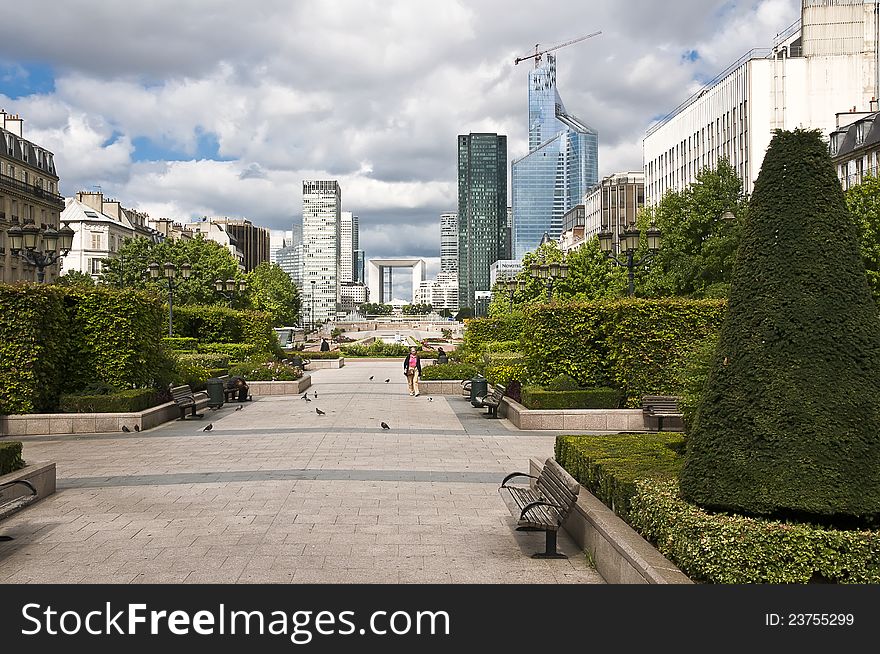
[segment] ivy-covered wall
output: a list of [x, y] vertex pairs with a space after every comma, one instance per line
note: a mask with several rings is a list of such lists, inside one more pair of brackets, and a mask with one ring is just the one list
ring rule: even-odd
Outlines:
[[174, 336], [196, 338], [203, 343], [246, 343], [258, 346], [260, 352], [274, 352], [278, 347], [278, 342], [273, 329], [270, 315], [262, 312], [254, 311], [240, 311], [218, 306], [188, 305], [174, 308]]

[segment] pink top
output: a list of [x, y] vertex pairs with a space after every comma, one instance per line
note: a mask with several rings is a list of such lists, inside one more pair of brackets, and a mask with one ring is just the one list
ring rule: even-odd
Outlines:
[[410, 354], [408, 364], [408, 366], [412, 368], [416, 368], [417, 366], [418, 360], [418, 356], [416, 355]]

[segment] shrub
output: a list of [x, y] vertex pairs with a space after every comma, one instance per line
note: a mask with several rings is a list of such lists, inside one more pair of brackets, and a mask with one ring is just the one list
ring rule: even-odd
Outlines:
[[690, 354], [686, 356], [676, 376], [677, 384], [680, 390], [678, 394], [679, 398], [678, 405], [682, 413], [685, 432], [690, 432], [700, 402], [703, 396], [704, 389], [718, 342], [718, 334], [713, 334], [702, 343], [696, 345]]
[[159, 403], [156, 391], [152, 389], [131, 389], [111, 393], [91, 395], [77, 394], [65, 394], [61, 396], [60, 411], [67, 413], [126, 413], [143, 411]]
[[198, 346], [198, 339], [189, 337], [162, 337], [162, 342], [168, 349], [176, 351], [196, 351]]
[[[409, 354], [409, 350], [410, 346], [396, 343], [385, 343], [381, 341], [376, 341], [368, 345], [343, 345], [340, 349], [344, 356], [349, 357], [385, 357], [402, 358]], [[421, 351], [418, 354], [420, 358], [436, 358], [437, 352]], [[304, 353], [307, 357], [312, 353]]]
[[570, 376], [564, 373], [562, 373], [543, 386], [543, 389], [549, 391], [571, 391], [580, 389], [578, 382]]
[[290, 350], [285, 352], [285, 356], [289, 358], [295, 355], [300, 356], [303, 358], [315, 360], [332, 360], [342, 358], [344, 355], [339, 351], [327, 351], [323, 352], [319, 351], [315, 352], [302, 352]]
[[21, 456], [22, 450], [22, 443], [18, 441], [7, 441], [5, 442], [0, 442], [0, 476], [4, 475], [17, 470], [23, 468], [25, 464]]
[[688, 576], [699, 582], [734, 584], [773, 583], [807, 583], [818, 580], [837, 583], [880, 584], [880, 531], [834, 530], [811, 525], [710, 513], [681, 499], [674, 480], [642, 480], [634, 483], [635, 491], [630, 500], [629, 518], [634, 527], [650, 540]]
[[245, 362], [233, 366], [229, 372], [231, 376], [240, 376], [249, 381], [294, 381], [302, 377], [302, 370], [289, 364], [286, 364], [276, 360], [272, 357], [254, 357]]
[[611, 436], [557, 436], [554, 455], [560, 464], [585, 488], [629, 523], [632, 500], [637, 491], [636, 482], [642, 479], [675, 479], [683, 463], [679, 452], [684, 442], [682, 434], [664, 432], [657, 434], [618, 434]]
[[557, 391], [544, 390], [534, 386], [524, 386], [521, 391], [521, 403], [529, 409], [581, 409], [618, 408], [621, 403], [621, 393], [615, 389], [607, 388], [581, 389], [577, 390]]
[[194, 390], [199, 390], [204, 388], [205, 382], [211, 375], [209, 369], [197, 361], [187, 358], [176, 357], [174, 364], [172, 378], [172, 384], [177, 385], [187, 384]]
[[218, 353], [226, 355], [230, 361], [242, 361], [262, 353], [266, 353], [266, 350], [262, 350], [259, 345], [250, 343], [223, 343], [212, 342], [198, 344], [198, 352], [203, 353]]
[[174, 328], [176, 333], [182, 336], [198, 338], [200, 342], [225, 343], [246, 343], [257, 347], [259, 352], [273, 352], [279, 348], [278, 340], [273, 328], [270, 316], [266, 313], [255, 311], [240, 311], [218, 306], [185, 305], [174, 309]]
[[529, 380], [529, 372], [526, 359], [521, 353], [513, 352], [515, 353], [503, 353], [486, 356], [485, 370], [484, 374], [491, 385], [501, 384], [505, 385], [514, 380], [524, 382]]
[[177, 354], [177, 359], [189, 365], [194, 365], [206, 368], [228, 368], [229, 364], [229, 356], [225, 354], [213, 352], [215, 353], [181, 353]]
[[698, 414], [688, 441], [688, 454], [681, 478], [683, 496], [701, 506], [750, 514], [849, 523], [851, 518], [868, 522], [880, 515], [880, 324], [860, 256], [859, 231], [846, 205], [827, 147], [818, 131], [775, 132], [754, 188], [731, 283], [729, 308]]
[[477, 369], [473, 366], [466, 364], [460, 364], [450, 363], [448, 364], [437, 364], [425, 367], [422, 372], [421, 379], [426, 380], [465, 380], [473, 378], [477, 373]]

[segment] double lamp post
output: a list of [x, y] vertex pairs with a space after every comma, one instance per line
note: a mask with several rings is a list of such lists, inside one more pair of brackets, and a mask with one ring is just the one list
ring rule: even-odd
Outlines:
[[60, 230], [56, 230], [52, 227], [40, 228], [31, 220], [22, 225], [16, 224], [6, 230], [9, 238], [11, 254], [18, 257], [28, 264], [37, 268], [38, 274], [38, 282], [43, 283], [45, 279], [45, 268], [54, 264], [62, 257], [68, 254], [72, 246], [75, 231], [65, 224]]
[[614, 253], [613, 233], [605, 225], [598, 235], [600, 249], [605, 256], [616, 264], [628, 268], [628, 294], [631, 298], [634, 294], [634, 272], [636, 268], [646, 264], [653, 258], [660, 249], [662, 237], [661, 232], [653, 223], [645, 235], [647, 242], [647, 254], [636, 261], [634, 256], [641, 243], [641, 236], [640, 231], [634, 223], [619, 234], [619, 254]]

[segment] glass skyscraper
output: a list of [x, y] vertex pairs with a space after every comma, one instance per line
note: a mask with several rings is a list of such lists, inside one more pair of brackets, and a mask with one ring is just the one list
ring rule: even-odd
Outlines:
[[556, 88], [556, 58], [546, 54], [545, 61], [529, 72], [529, 153], [512, 163], [512, 207], [513, 215], [512, 238], [512, 257], [519, 260], [527, 252], [537, 248], [545, 231], [554, 239], [562, 233], [562, 217], [570, 209], [580, 203], [585, 193], [598, 182], [598, 132], [567, 112]]
[[505, 256], [506, 248], [507, 198], [507, 136], [482, 133], [458, 136], [458, 260], [459, 306], [474, 309], [476, 291], [490, 291], [490, 265]]

